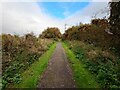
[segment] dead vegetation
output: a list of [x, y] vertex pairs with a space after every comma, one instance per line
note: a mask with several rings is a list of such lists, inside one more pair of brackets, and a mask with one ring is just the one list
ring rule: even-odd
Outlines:
[[3, 80], [3, 87], [5, 87], [10, 83], [19, 83], [21, 81], [20, 74], [25, 70], [33, 63], [38, 60], [41, 55], [47, 50], [49, 49], [50, 45], [54, 43], [55, 42], [51, 39], [47, 39], [43, 38], [45, 39], [37, 38], [33, 33], [29, 33], [23, 36], [14, 35], [8, 34], [3, 34], [2, 37], [2, 64]]

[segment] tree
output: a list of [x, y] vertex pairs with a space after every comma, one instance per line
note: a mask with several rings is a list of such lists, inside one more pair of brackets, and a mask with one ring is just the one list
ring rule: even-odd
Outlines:
[[111, 31], [112, 33], [118, 36], [120, 36], [120, 1], [118, 2], [111, 2], [110, 5], [110, 11], [111, 9], [110, 14], [110, 19]]
[[111, 25], [110, 31], [113, 33], [113, 38], [114, 36], [112, 43], [113, 41], [113, 45], [119, 52], [120, 48], [120, 1], [118, 2], [110, 2], [110, 19], [109, 17], [110, 21], [110, 25]]
[[47, 38], [60, 39], [61, 38], [61, 34], [59, 29], [55, 27], [51, 28], [47, 28], [44, 32], [43, 30], [42, 35], [41, 33], [39, 37], [42, 38]]

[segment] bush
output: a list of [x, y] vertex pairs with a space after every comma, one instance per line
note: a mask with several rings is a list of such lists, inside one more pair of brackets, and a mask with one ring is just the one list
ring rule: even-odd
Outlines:
[[17, 35], [3, 34], [2, 37], [2, 68], [3, 88], [7, 87], [9, 84], [10, 83], [19, 83], [21, 80], [21, 73], [25, 71], [31, 64], [38, 60], [41, 55], [49, 48], [52, 43], [53, 45], [53, 40], [37, 38], [33, 33], [30, 33], [26, 34], [27, 35], [21, 37]]
[[[113, 47], [113, 43], [111, 43], [115, 40], [114, 37], [110, 31], [110, 25], [107, 19], [93, 19], [90, 24], [82, 24], [78, 26], [72, 26], [72, 27], [67, 29], [63, 35], [63, 40], [77, 40], [85, 42], [93, 45], [96, 46], [102, 47], [103, 49], [107, 49], [111, 47]], [[117, 39], [116, 44], [118, 40], [119, 39]]]
[[55, 40], [61, 39], [62, 36], [59, 29], [55, 27], [53, 28], [47, 28], [44, 32], [43, 30], [42, 34], [39, 35], [40, 38], [51, 38]]
[[[68, 43], [68, 46], [70, 46], [71, 50], [75, 53], [76, 57], [77, 58], [85, 64], [85, 68], [86, 68], [93, 74], [94, 74], [97, 80], [101, 85], [102, 88], [113, 88], [118, 87], [116, 88], [120, 87], [120, 68], [119, 70], [120, 66], [120, 58], [115, 58], [117, 57], [112, 54], [109, 54], [109, 53], [113, 53], [109, 51], [108, 56], [107, 54], [106, 56], [105, 50], [104, 52], [102, 49], [95, 47], [91, 45], [89, 45], [79, 41], [70, 41], [66, 43]], [[91, 51], [95, 51], [95, 53], [96, 53], [94, 57], [90, 58], [88, 57], [91, 57], [86, 54]]]

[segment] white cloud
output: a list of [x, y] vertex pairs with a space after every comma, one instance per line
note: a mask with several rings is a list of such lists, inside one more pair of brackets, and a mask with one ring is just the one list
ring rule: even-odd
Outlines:
[[60, 22], [60, 20], [53, 17], [49, 16], [42, 11], [42, 7], [39, 7], [37, 3], [32, 3], [34, 2], [30, 3], [31, 2], [27, 3], [19, 3], [13, 2], [15, 3], [3, 3], [3, 18], [2, 22], [3, 28], [3, 33], [9, 33], [13, 34], [15, 31], [15, 33], [22, 34], [33, 31], [34, 33], [38, 35], [40, 33], [46, 28], [49, 26], [54, 27], [52, 26], [56, 26], [56, 27], [60, 25], [59, 20]]
[[2, 32], [2, 3], [0, 3], [0, 35]]
[[79, 11], [72, 15], [66, 18], [64, 21], [65, 22], [69, 25], [75, 25], [81, 23], [79, 22], [86, 23], [90, 23], [90, 22], [92, 18], [93, 15], [94, 17], [95, 13], [96, 15], [97, 13], [96, 18], [104, 18], [102, 17], [107, 16], [107, 12], [103, 12], [104, 10], [108, 10], [108, 8], [105, 8], [109, 5], [108, 4], [107, 2], [98, 2], [100, 3], [96, 2], [91, 2], [89, 5], [80, 11]]
[[[60, 29], [63, 34], [64, 30], [64, 25], [66, 24], [70, 25], [74, 25], [80, 22], [86, 23], [90, 22], [91, 18], [92, 15], [98, 11], [102, 9], [104, 9], [105, 6], [107, 6], [107, 3], [95, 3], [91, 2], [88, 6], [83, 9], [72, 15], [69, 14], [69, 11], [64, 12], [63, 14], [66, 16], [70, 16], [66, 18], [61, 20], [61, 19], [56, 18], [51, 16], [48, 14], [44, 12], [44, 8], [39, 6], [36, 2], [8, 2], [10, 3], [5, 2], [3, 3], [2, 4], [2, 27], [3, 33], [8, 33], [12, 34], [17, 33], [22, 35], [29, 32], [33, 31], [36, 35], [39, 35], [42, 31], [48, 27], [56, 27], [60, 28]], [[100, 17], [103, 16], [102, 14]]]

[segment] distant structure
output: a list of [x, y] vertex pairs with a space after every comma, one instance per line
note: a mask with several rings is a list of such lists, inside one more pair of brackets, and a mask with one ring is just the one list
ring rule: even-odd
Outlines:
[[65, 23], [65, 31], [66, 29], [67, 23], [66, 25]]

